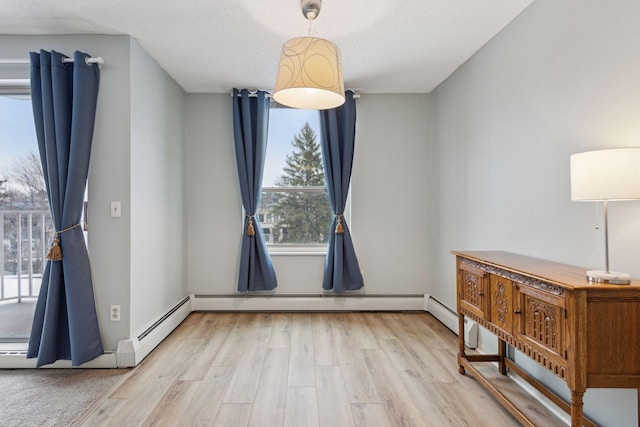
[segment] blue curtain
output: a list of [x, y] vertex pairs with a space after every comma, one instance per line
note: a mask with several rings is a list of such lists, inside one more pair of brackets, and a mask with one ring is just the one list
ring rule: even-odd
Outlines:
[[323, 289], [339, 292], [361, 289], [364, 283], [347, 224], [343, 215], [348, 194], [350, 182], [354, 152], [356, 109], [353, 91], [347, 91], [345, 104], [337, 108], [320, 111], [321, 119], [321, 144], [330, 202], [334, 216], [331, 226], [332, 233], [330, 235], [323, 282]]
[[276, 275], [264, 239], [261, 227], [255, 216], [261, 193], [264, 162], [266, 153], [269, 106], [270, 101], [263, 90], [251, 95], [247, 89], [240, 90], [233, 88], [233, 122], [235, 149], [242, 201], [245, 212], [240, 261], [238, 291], [255, 291], [272, 290], [277, 286]]
[[74, 63], [63, 63], [64, 55], [57, 52], [40, 51], [40, 53], [31, 53], [31, 93], [38, 144], [55, 231], [54, 244], [62, 250], [62, 260], [49, 260], [46, 265], [38, 298], [27, 353], [27, 358], [37, 358], [37, 367], [55, 362], [60, 359], [71, 360], [73, 366], [78, 366], [104, 353], [97, 319], [89, 260], [82, 229], [80, 223], [89, 164], [99, 82], [99, 70], [96, 64], [87, 64], [84, 60], [90, 56], [80, 52], [74, 52]]

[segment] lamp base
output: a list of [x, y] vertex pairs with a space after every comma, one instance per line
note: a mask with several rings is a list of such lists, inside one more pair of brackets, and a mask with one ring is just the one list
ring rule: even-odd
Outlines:
[[630, 284], [631, 278], [629, 274], [616, 272], [599, 271], [595, 270], [587, 271], [587, 277], [590, 282], [595, 282], [599, 283], [610, 284], [623, 285]]

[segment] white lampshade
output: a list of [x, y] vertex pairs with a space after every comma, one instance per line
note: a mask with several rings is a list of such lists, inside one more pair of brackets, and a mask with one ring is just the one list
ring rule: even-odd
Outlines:
[[340, 52], [339, 48], [330, 41], [315, 37], [298, 37], [285, 42], [282, 49], [273, 96], [274, 100], [283, 105], [295, 108], [320, 110], [338, 107], [345, 102]]
[[628, 200], [640, 199], [640, 148], [618, 148], [578, 153], [570, 156], [571, 190], [571, 200], [575, 201]]

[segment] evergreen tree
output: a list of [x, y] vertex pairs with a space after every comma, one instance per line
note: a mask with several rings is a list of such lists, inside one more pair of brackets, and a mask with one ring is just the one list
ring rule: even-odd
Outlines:
[[[322, 243], [328, 241], [331, 212], [327, 192], [283, 192], [273, 206], [273, 211], [279, 219], [276, 229], [282, 230], [281, 243], [291, 242], [300, 243]], [[293, 152], [286, 157], [286, 165], [283, 169], [284, 173], [275, 186], [298, 187], [318, 187], [326, 185], [321, 151], [315, 132], [306, 122], [299, 134], [295, 136], [292, 142]]]

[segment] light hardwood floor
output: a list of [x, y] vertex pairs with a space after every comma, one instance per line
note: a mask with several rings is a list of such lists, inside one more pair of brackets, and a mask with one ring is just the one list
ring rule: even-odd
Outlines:
[[[518, 426], [517, 422], [473, 379], [459, 374], [456, 359], [457, 337], [427, 313], [225, 313], [199, 312], [192, 314], [130, 374], [128, 378], [104, 400], [82, 416], [78, 426], [261, 426], [309, 427], [416, 426]], [[540, 425], [559, 425], [543, 407], [534, 403], [528, 405], [538, 414]], [[527, 399], [523, 393], [514, 388], [515, 398]], [[497, 378], [509, 387], [507, 378]]]

